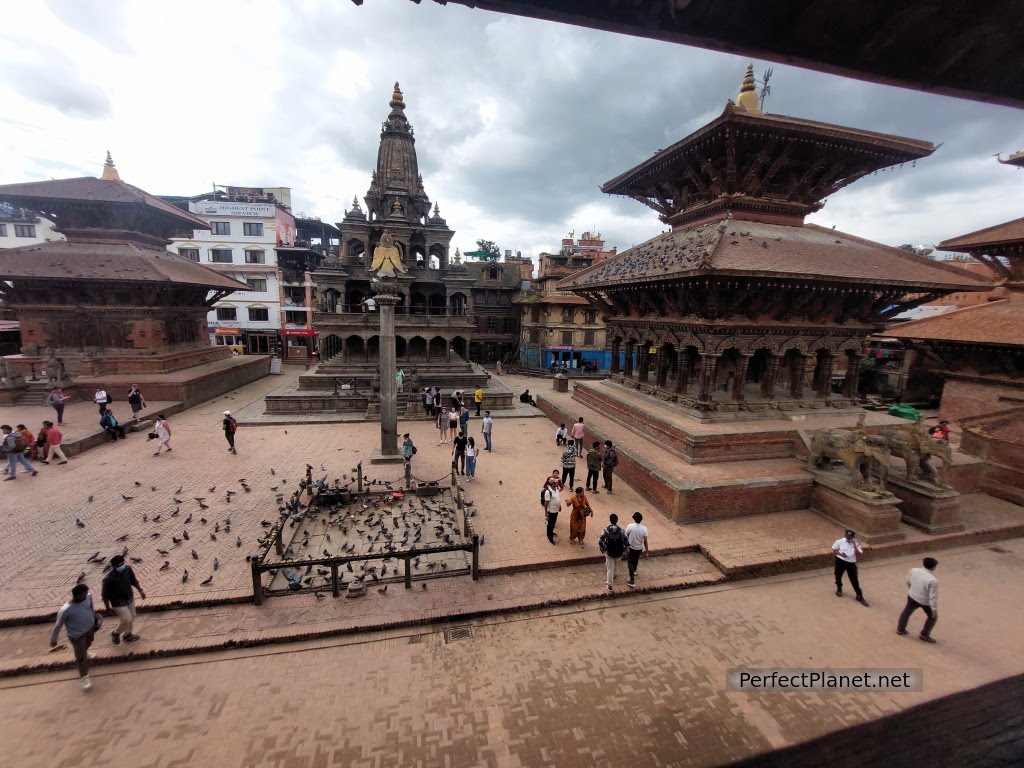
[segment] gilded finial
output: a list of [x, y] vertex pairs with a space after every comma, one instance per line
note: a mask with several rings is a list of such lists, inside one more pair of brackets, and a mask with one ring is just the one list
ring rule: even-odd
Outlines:
[[747, 65], [746, 71], [736, 103], [736, 105], [742, 108], [749, 113], [757, 114], [761, 113], [760, 105], [753, 71], [753, 63]]
[[120, 177], [112, 159], [111, 153], [107, 150], [106, 157], [100, 179], [103, 180], [120, 180]]
[[403, 95], [398, 82], [396, 81], [394, 85], [394, 90], [389, 105], [393, 108], [399, 108], [404, 109], [405, 105]]

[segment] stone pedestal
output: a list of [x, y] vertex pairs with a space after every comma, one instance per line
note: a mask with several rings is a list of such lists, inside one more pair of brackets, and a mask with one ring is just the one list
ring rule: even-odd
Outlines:
[[837, 472], [811, 472], [814, 476], [814, 485], [811, 495], [811, 509], [841, 527], [854, 530], [863, 542], [871, 544], [893, 541], [905, 538], [905, 534], [900, 531], [901, 513], [898, 505], [899, 499], [891, 493], [877, 494], [857, 491], [846, 487], [847, 475]]
[[904, 474], [897, 471], [890, 472], [888, 479], [888, 487], [900, 500], [900, 507], [904, 522], [933, 535], [960, 531], [965, 529], [965, 525], [962, 521], [962, 511], [959, 492], [954, 489], [936, 486], [926, 483], [907, 480]]
[[393, 454], [385, 454], [379, 449], [374, 449], [370, 458], [370, 463], [375, 465], [386, 464], [395, 464], [399, 465], [404, 464], [404, 458], [401, 453]]
[[568, 392], [568, 388], [569, 382], [567, 377], [561, 374], [557, 374], [554, 378], [552, 387], [554, 391], [561, 392]]

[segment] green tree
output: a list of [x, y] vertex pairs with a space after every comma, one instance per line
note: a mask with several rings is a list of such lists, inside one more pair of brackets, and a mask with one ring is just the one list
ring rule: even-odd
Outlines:
[[486, 254], [479, 257], [480, 261], [497, 261], [500, 257], [501, 253], [499, 248], [493, 241], [480, 239], [476, 241], [477, 247], [477, 253]]

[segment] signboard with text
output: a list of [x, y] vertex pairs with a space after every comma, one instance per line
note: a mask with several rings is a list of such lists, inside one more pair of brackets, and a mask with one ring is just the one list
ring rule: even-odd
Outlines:
[[199, 202], [191, 204], [193, 212], [201, 216], [230, 216], [271, 218], [275, 216], [276, 206], [272, 204], [258, 203], [226, 202]]

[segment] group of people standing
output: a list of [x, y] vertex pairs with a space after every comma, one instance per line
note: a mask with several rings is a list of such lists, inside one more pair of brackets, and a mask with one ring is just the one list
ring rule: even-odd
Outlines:
[[[597, 486], [599, 477], [603, 476], [603, 487], [608, 494], [613, 493], [614, 472], [618, 464], [618, 455], [611, 440], [605, 440], [602, 448], [602, 442], [595, 440], [586, 455], [587, 476], [584, 488], [596, 494], [600, 493]], [[561, 471], [560, 483], [564, 486], [574, 487], [575, 481], [575, 474], [578, 457], [583, 456], [586, 429], [583, 416], [568, 429], [562, 423], [556, 431], [555, 438], [556, 446], [564, 447], [560, 457]]]

